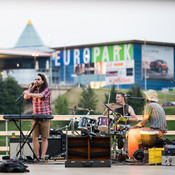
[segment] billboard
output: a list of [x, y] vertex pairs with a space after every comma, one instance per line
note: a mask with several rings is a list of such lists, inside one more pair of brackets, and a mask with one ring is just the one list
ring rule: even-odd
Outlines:
[[[134, 68], [133, 49], [133, 45], [131, 44], [125, 44], [121, 45], [111, 45], [107, 46], [91, 47], [82, 48], [70, 49], [59, 50], [55, 52], [55, 58], [51, 59], [55, 61], [53, 66], [64, 66], [73, 65], [74, 69], [72, 74], [82, 75], [83, 74], [101, 74], [105, 75], [105, 81], [106, 85], [119, 84], [133, 84], [134, 82]], [[98, 80], [94, 80], [92, 81], [96, 81]]]
[[134, 82], [134, 60], [126, 60], [124, 61], [110, 62], [106, 63], [106, 85], [111, 85], [116, 84], [114, 85], [127, 84], [133, 84]]
[[122, 45], [118, 45], [106, 46], [95, 47], [81, 48], [71, 49], [59, 50], [55, 52], [57, 53], [51, 54], [55, 57], [51, 59], [54, 60], [54, 65], [52, 66], [60, 66], [64, 65], [66, 66], [72, 64], [74, 65], [81, 64], [95, 63], [102, 62], [121, 61], [126, 60], [133, 60], [133, 45], [131, 44], [126, 44]]
[[142, 79], [145, 79], [145, 76], [148, 80], [167, 81], [173, 81], [174, 79], [174, 51], [173, 47], [163, 46], [146, 45], [142, 45]]

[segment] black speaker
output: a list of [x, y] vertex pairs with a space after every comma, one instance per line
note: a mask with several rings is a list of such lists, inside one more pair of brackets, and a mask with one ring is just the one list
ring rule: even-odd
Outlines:
[[[49, 137], [48, 140], [48, 148], [46, 154], [49, 155], [49, 158], [53, 157], [57, 157], [60, 154], [65, 152], [66, 150], [66, 134], [62, 134], [64, 135], [58, 135], [54, 137]], [[40, 156], [41, 154], [41, 139], [39, 139], [40, 145]]]

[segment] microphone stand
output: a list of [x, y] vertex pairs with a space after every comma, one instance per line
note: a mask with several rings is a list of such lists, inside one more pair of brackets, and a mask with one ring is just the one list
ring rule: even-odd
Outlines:
[[20, 155], [19, 160], [23, 160], [21, 152], [21, 144], [22, 146], [21, 139], [22, 134], [21, 127], [21, 106], [22, 98], [24, 94], [22, 93], [16, 100], [15, 102], [18, 102], [19, 100], [19, 115], [20, 127], [19, 125], [20, 129], [20, 141], [19, 139], [20, 146]]

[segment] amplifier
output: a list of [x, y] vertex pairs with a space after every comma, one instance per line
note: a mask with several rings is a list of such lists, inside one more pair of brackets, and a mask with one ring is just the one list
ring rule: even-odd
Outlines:
[[[56, 137], [49, 137], [48, 140], [48, 148], [46, 154], [49, 155], [49, 158], [53, 157], [57, 157], [60, 154], [65, 152], [66, 150], [66, 134], [62, 134], [64, 135], [56, 135]], [[40, 147], [41, 148], [41, 139], [39, 139]], [[40, 150], [40, 155], [41, 153], [41, 149]]]
[[[55, 137], [49, 137], [48, 140], [48, 148], [46, 154], [49, 155], [49, 159], [51, 157], [56, 157], [60, 154], [65, 152], [66, 150], [66, 134], [62, 134], [64, 135], [58, 135]], [[16, 155], [20, 148], [19, 138], [10, 138], [10, 158], [12, 158]], [[29, 147], [27, 143], [26, 143], [21, 151], [23, 159], [24, 158], [26, 158], [26, 156], [31, 156], [33, 159], [33, 153]], [[33, 138], [29, 138], [28, 141], [32, 148], [33, 148], [32, 139]], [[40, 149], [40, 155], [41, 153], [41, 140], [39, 137]], [[23, 144], [23, 140], [22, 138], [22, 142]]]
[[[17, 153], [20, 149], [20, 138], [10, 138], [10, 158], [14, 158], [12, 157], [16, 156]], [[27, 143], [26, 143], [21, 151], [21, 154], [23, 158], [26, 158], [26, 156], [31, 156], [33, 159], [33, 153], [29, 147]], [[30, 139], [29, 137], [28, 142], [33, 149], [32, 139], [31, 137]], [[24, 139], [21, 139], [21, 147], [24, 142]]]

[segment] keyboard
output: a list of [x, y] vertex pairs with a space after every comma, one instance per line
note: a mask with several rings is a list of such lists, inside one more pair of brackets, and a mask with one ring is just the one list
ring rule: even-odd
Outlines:
[[[53, 119], [53, 116], [51, 115], [40, 114], [36, 115], [32, 114], [22, 114], [21, 116], [21, 120], [29, 120], [33, 119], [37, 120], [48, 119]], [[3, 115], [3, 118], [7, 120], [19, 120], [20, 119], [20, 115], [18, 114], [5, 114], [7, 115]]]

